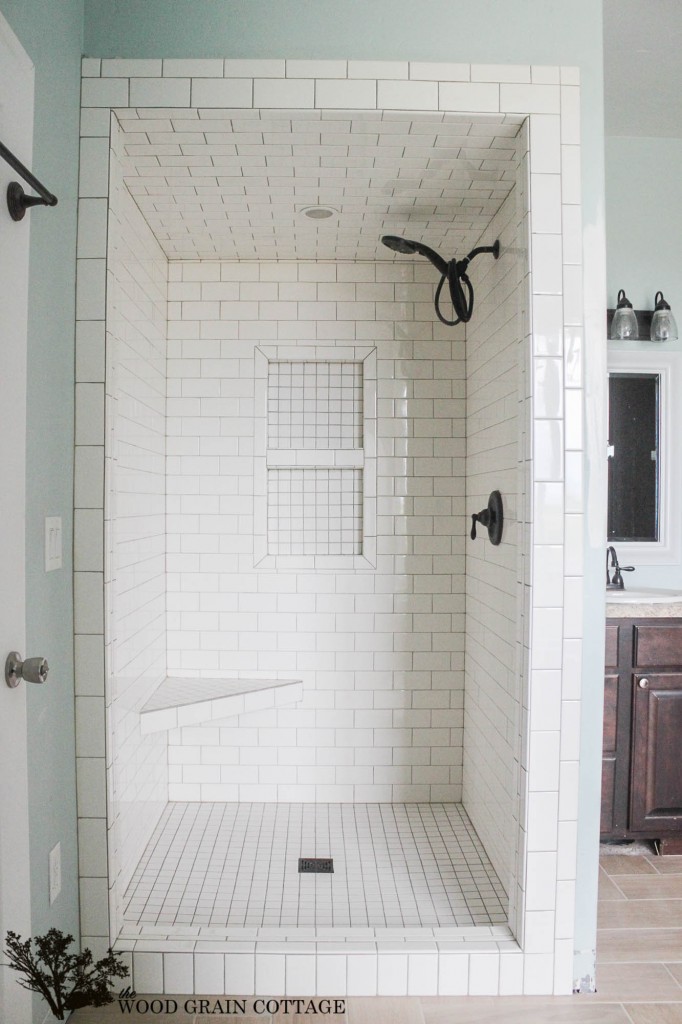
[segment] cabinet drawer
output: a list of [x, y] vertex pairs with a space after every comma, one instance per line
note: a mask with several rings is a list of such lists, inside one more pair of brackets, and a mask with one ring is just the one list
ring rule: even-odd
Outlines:
[[635, 655], [634, 664], [638, 667], [657, 666], [682, 666], [682, 625], [663, 625], [653, 623], [649, 625], [638, 625], [635, 629]]

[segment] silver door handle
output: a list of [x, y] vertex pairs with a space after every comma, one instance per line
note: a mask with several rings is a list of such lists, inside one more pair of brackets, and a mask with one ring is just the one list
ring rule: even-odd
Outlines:
[[5, 679], [8, 686], [12, 688], [17, 686], [22, 678], [28, 682], [41, 684], [46, 681], [50, 667], [44, 657], [36, 657], [22, 660], [18, 652], [14, 651], [8, 655], [5, 665]]

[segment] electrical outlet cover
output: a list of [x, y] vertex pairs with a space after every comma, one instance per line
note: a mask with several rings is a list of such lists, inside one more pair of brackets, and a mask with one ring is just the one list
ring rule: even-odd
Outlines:
[[45, 571], [47, 572], [62, 568], [62, 517], [45, 517]]

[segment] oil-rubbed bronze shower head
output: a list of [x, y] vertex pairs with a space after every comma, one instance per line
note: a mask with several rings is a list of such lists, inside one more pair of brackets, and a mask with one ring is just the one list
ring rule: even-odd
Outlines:
[[441, 256], [428, 246], [423, 243], [411, 240], [398, 236], [386, 235], [381, 238], [382, 243], [393, 250], [402, 254], [416, 254], [424, 256], [432, 263], [441, 274], [446, 274], [448, 264]]
[[[389, 248], [401, 254], [418, 254], [426, 257], [436, 268], [441, 275], [441, 279], [437, 287], [435, 297], [435, 311], [441, 322], [449, 326], [453, 326], [461, 322], [469, 322], [473, 313], [474, 295], [473, 288], [466, 271], [471, 260], [476, 256], [483, 253], [491, 253], [497, 260], [500, 252], [499, 239], [491, 246], [476, 247], [462, 260], [453, 259], [447, 262], [431, 248], [423, 243], [407, 239], [400, 236], [387, 235], [381, 237], [381, 242]], [[440, 311], [440, 293], [447, 278], [452, 303], [456, 316], [455, 320], [447, 320]]]

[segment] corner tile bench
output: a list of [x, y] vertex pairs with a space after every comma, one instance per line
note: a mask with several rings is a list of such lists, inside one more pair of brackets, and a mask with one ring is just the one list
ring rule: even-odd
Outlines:
[[214, 719], [221, 719], [251, 711], [262, 710], [296, 703], [302, 699], [303, 689], [301, 680], [276, 679], [166, 677], [140, 711], [141, 732], [144, 734], [198, 724]]

